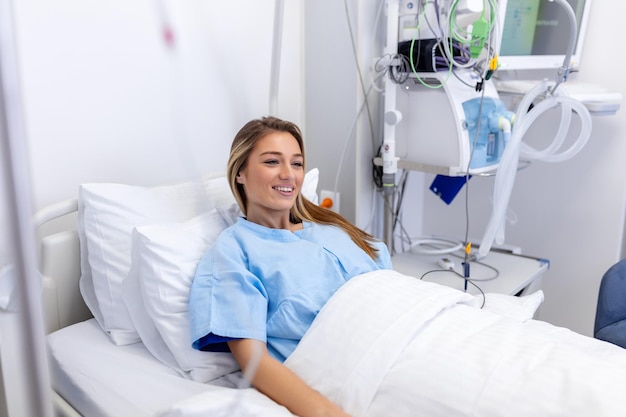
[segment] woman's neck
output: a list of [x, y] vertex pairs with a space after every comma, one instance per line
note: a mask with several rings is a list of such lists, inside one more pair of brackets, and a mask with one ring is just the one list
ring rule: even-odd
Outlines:
[[256, 223], [263, 226], [274, 229], [282, 229], [292, 231], [301, 230], [303, 227], [302, 223], [292, 223], [289, 214], [285, 216], [279, 216], [261, 215], [258, 213], [246, 216], [246, 219], [251, 222]]

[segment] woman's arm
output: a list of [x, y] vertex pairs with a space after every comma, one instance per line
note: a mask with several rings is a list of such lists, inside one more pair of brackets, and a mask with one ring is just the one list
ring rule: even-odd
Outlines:
[[259, 356], [259, 361], [256, 370], [252, 376], [252, 385], [276, 402], [284, 406], [292, 413], [302, 417], [351, 417], [338, 406], [310, 387], [282, 363], [270, 356], [264, 343], [253, 339], [240, 339], [228, 342], [229, 348], [244, 372], [251, 363], [252, 357]]

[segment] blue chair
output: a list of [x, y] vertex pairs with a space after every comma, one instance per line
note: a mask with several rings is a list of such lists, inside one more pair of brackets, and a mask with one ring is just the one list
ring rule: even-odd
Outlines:
[[622, 259], [608, 270], [602, 277], [599, 294], [594, 329], [594, 337], [617, 345], [626, 348], [626, 259]]

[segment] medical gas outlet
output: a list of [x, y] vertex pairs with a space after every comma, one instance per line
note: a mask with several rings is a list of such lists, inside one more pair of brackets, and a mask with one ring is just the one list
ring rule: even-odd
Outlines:
[[327, 208], [339, 214], [340, 202], [340, 193], [327, 190], [321, 190], [320, 195], [320, 206]]

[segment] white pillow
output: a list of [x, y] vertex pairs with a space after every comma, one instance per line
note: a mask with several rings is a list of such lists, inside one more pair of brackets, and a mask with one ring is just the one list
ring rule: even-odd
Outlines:
[[233, 205], [235, 200], [224, 176], [191, 182], [157, 187], [144, 187], [105, 183], [82, 184], [79, 189], [78, 231], [80, 240], [81, 258], [81, 270], [80, 289], [85, 302], [100, 325], [109, 335], [115, 344], [120, 345], [134, 343], [140, 340], [124, 304], [122, 297], [122, 283], [129, 271], [131, 260], [131, 233], [134, 227], [141, 225], [186, 220], [216, 207]]
[[[240, 369], [230, 353], [200, 352], [191, 347], [188, 313], [188, 295], [198, 262], [204, 253], [214, 242], [221, 231], [235, 222], [241, 212], [235, 204], [225, 208], [215, 209], [187, 221], [139, 226], [132, 231], [132, 265], [123, 285], [124, 300], [135, 327], [143, 343], [155, 357], [185, 376], [199, 382], [208, 382]], [[315, 169], [306, 174], [302, 192], [308, 199], [317, 201], [316, 192], [319, 171]]]
[[192, 349], [188, 313], [188, 296], [198, 262], [204, 253], [214, 242], [222, 230], [235, 222], [239, 212], [233, 207], [229, 210], [215, 209], [183, 223], [169, 223], [141, 226], [133, 230], [133, 254], [131, 271], [124, 283], [124, 295], [132, 318], [144, 344], [155, 357], [187, 377], [199, 382], [207, 382], [238, 370], [239, 366], [230, 353], [216, 352], [203, 352]]
[[[233, 210], [238, 210], [226, 178], [221, 173], [220, 176], [208, 176], [202, 180], [155, 187], [145, 187], [106, 183], [82, 184], [79, 189], [77, 229], [80, 241], [81, 270], [80, 289], [85, 302], [100, 325], [115, 344], [120, 345], [138, 342], [140, 338], [124, 302], [122, 294], [122, 284], [130, 269], [131, 261], [131, 231], [138, 226], [170, 222], [182, 222], [217, 207], [228, 207]], [[313, 169], [305, 174], [302, 192], [311, 201], [318, 202], [316, 191], [319, 174], [318, 169]]]
[[494, 293], [487, 293], [483, 296], [479, 295], [474, 296], [476, 305], [482, 305], [484, 301], [483, 309], [523, 322], [527, 321], [533, 318], [536, 312], [544, 300], [544, 294], [541, 289], [531, 294], [523, 296], [516, 296]]
[[303, 196], [312, 202], [318, 204], [319, 199], [317, 194], [317, 190], [319, 177], [319, 171], [317, 168], [313, 168], [305, 174], [302, 187], [302, 191]]

